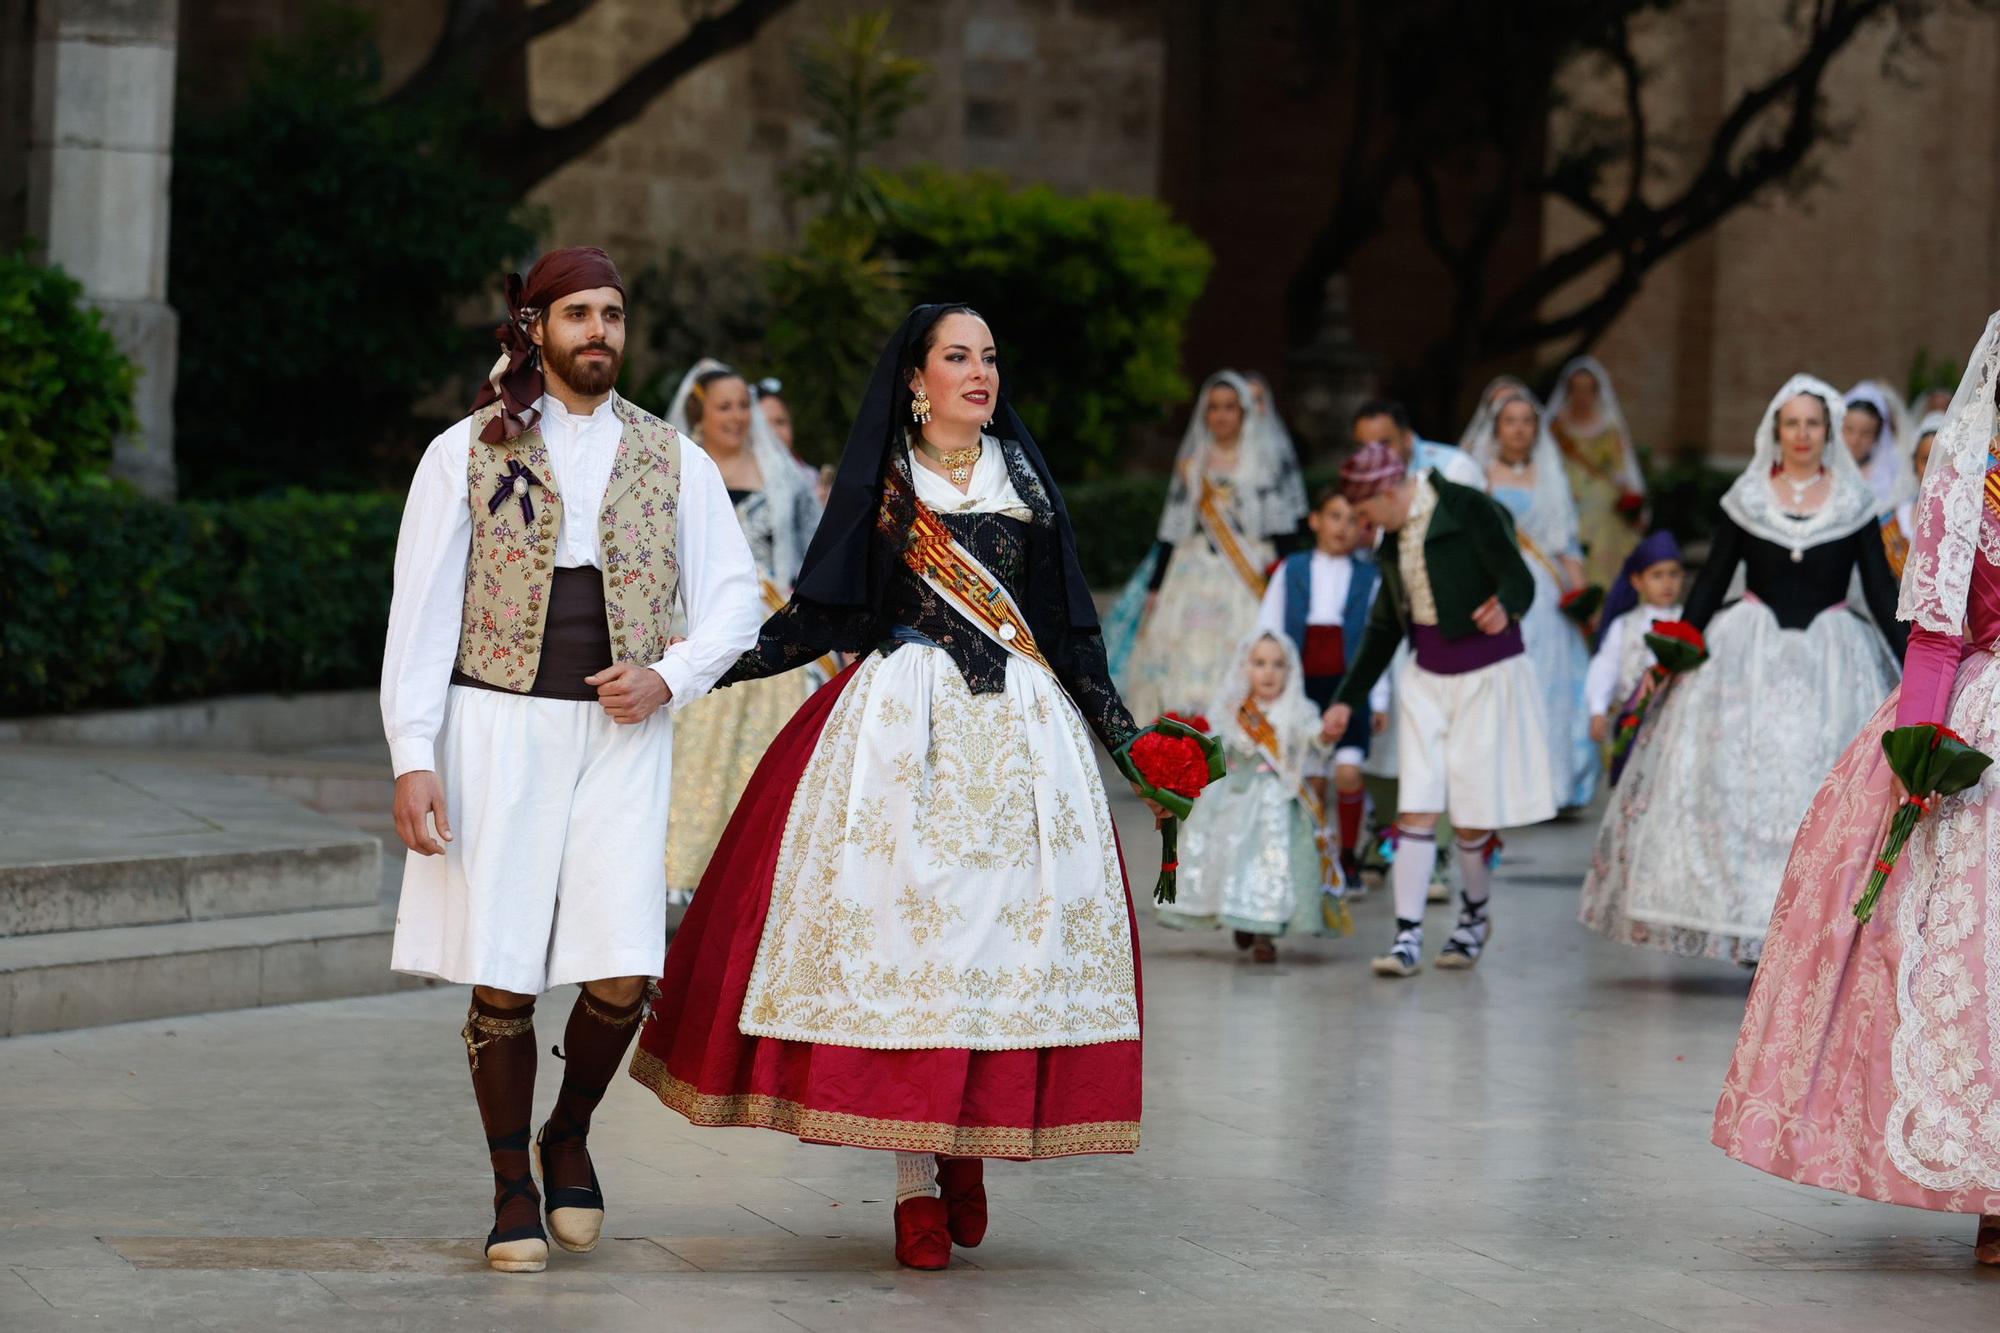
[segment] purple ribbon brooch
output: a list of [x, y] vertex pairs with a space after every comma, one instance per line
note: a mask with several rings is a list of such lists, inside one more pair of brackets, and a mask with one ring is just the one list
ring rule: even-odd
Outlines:
[[494, 492], [488, 502], [489, 514], [497, 514], [498, 510], [511, 499], [518, 499], [525, 524], [534, 522], [534, 508], [529, 492], [531, 487], [545, 486], [518, 458], [509, 458], [507, 472], [498, 479]]

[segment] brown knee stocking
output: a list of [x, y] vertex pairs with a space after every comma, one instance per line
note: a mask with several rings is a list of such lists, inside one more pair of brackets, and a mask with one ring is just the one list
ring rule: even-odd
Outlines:
[[533, 1237], [546, 1238], [542, 1227], [540, 1202], [529, 1165], [529, 1138], [537, 1060], [533, 1021], [533, 1001], [513, 1010], [487, 1004], [475, 995], [462, 1035], [467, 1047], [473, 1083], [487, 1139], [495, 1183], [495, 1224], [487, 1245]]
[[542, 1165], [552, 1207], [604, 1207], [585, 1143], [593, 1113], [606, 1092], [634, 1036], [645, 1004], [645, 995], [625, 1006], [613, 1005], [580, 989], [567, 1023], [561, 1055], [566, 1064], [557, 1103], [541, 1136]]

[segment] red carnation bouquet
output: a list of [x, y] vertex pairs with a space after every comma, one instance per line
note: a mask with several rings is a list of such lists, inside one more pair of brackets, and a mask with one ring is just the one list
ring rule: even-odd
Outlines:
[[1175, 902], [1177, 881], [1177, 823], [1190, 815], [1194, 801], [1210, 782], [1220, 779], [1227, 771], [1220, 739], [1210, 734], [1208, 720], [1202, 716], [1183, 717], [1168, 713], [1118, 749], [1114, 757], [1121, 771], [1136, 785], [1142, 795], [1164, 807], [1170, 816], [1162, 825], [1162, 869], [1154, 893], [1156, 903]]
[[1656, 658], [1620, 717], [1612, 746], [1612, 781], [1616, 782], [1644, 720], [1664, 693], [1664, 688], [1676, 677], [1699, 666], [1708, 660], [1709, 654], [1702, 631], [1687, 622], [1662, 620], [1655, 623], [1644, 639]]
[[1939, 798], [1960, 793], [1978, 782], [1993, 760], [1949, 728], [1933, 722], [1891, 729], [1883, 734], [1882, 744], [1891, 769], [1909, 794], [1892, 818], [1886, 844], [1877, 859], [1863, 894], [1853, 910], [1860, 923], [1868, 922], [1887, 879], [1921, 816], [1931, 811]]
[[1621, 492], [1616, 503], [1617, 511], [1629, 521], [1637, 523], [1643, 515], [1646, 497], [1638, 491], [1625, 490]]
[[1591, 584], [1563, 593], [1558, 606], [1565, 616], [1578, 625], [1586, 625], [1601, 608], [1605, 599], [1605, 590], [1600, 585]]

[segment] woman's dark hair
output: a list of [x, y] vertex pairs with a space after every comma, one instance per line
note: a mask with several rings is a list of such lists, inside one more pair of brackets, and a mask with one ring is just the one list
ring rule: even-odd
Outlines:
[[1793, 398], [1802, 396], [1810, 398], [1818, 402], [1822, 410], [1822, 424], [1831, 432], [1831, 407], [1823, 396], [1810, 390], [1802, 390], [1780, 402], [1773, 408], [1770, 420], [1771, 433], [1774, 441], [1779, 439], [1779, 430], [1781, 417], [1783, 410]]
[[702, 373], [695, 379], [685, 405], [689, 429], [693, 430], [700, 425], [705, 414], [706, 397], [711, 386], [724, 380], [744, 378], [740, 373], [727, 367], [719, 367]]
[[1884, 423], [1884, 419], [1880, 410], [1870, 402], [1858, 400], [1847, 404], [1845, 409], [1848, 416], [1858, 412], [1863, 413], [1875, 422], [1878, 428], [1877, 433], [1879, 438], [1880, 430]]

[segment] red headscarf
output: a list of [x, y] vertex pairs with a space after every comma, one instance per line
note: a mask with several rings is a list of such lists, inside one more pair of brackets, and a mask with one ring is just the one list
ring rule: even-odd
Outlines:
[[539, 415], [537, 405], [545, 386], [543, 370], [529, 331], [534, 320], [549, 307], [572, 293], [608, 286], [625, 295], [622, 279], [609, 255], [598, 247], [576, 246], [548, 251], [532, 266], [525, 280], [517, 273], [508, 274], [504, 288], [508, 316], [494, 331], [503, 351], [471, 405], [474, 412], [498, 400], [504, 407], [482, 430], [479, 437], [490, 445], [516, 438], [535, 425]]

